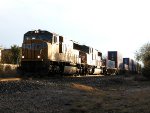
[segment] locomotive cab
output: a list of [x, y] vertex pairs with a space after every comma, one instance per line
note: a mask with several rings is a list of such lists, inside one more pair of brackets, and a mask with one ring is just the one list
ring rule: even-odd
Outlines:
[[48, 47], [49, 43], [52, 43], [52, 40], [53, 34], [49, 32], [45, 31], [37, 30], [39, 31], [30, 31], [24, 34], [24, 37], [22, 47], [22, 52], [21, 67], [22, 71], [28, 73], [34, 72], [35, 74], [37, 71], [41, 71], [46, 67], [43, 62], [47, 60], [48, 59], [47, 55], [48, 57]]
[[27, 32], [24, 36], [24, 38], [22, 46], [22, 61], [35, 61], [39, 60], [38, 61], [47, 59], [47, 55], [48, 43], [52, 43], [52, 35], [53, 37], [52, 33], [44, 31], [37, 30], [39, 31], [31, 31]]

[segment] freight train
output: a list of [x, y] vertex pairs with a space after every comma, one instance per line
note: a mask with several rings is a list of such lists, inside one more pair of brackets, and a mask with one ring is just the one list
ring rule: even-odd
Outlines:
[[139, 63], [132, 59], [128, 58], [123, 58], [120, 52], [116, 51], [108, 51], [107, 58], [105, 59], [103, 59], [103, 66], [105, 70], [104, 70], [103, 74], [106, 75], [114, 75], [127, 73], [134, 74], [141, 73], [141, 65]]
[[41, 74], [45, 75], [45, 74], [50, 76], [58, 74], [61, 75], [70, 74], [68, 75], [73, 74], [78, 75], [78, 74], [82, 75], [93, 74], [100, 74], [102, 71], [101, 67], [102, 61], [102, 53], [99, 51], [93, 48], [79, 43], [68, 39], [58, 35], [58, 34], [43, 30], [36, 30], [32, 31], [28, 31], [26, 34], [25, 32], [22, 45], [22, 54], [21, 65], [19, 69], [22, 74], [29, 73]]
[[[130, 64], [126, 60], [122, 58], [121, 54], [117, 51], [108, 51], [108, 54], [106, 59], [102, 59], [102, 52], [98, 51], [98, 50], [86, 45], [84, 45], [74, 41], [68, 39], [55, 33], [52, 33], [48, 31], [44, 30], [32, 30], [34, 31], [29, 31], [24, 34], [24, 36], [22, 46], [22, 55], [21, 64], [19, 68], [18, 69], [21, 74], [24, 75], [28, 73], [31, 73], [35, 75], [39, 75], [58, 76], [56, 75], [62, 76], [67, 74], [68, 75], [77, 75], [98, 74], [96, 75], [103, 74], [107, 74], [113, 75], [120, 74], [124, 71], [122, 70], [127, 70], [126, 66]], [[128, 70], [130, 69], [131, 70], [129, 67]]]

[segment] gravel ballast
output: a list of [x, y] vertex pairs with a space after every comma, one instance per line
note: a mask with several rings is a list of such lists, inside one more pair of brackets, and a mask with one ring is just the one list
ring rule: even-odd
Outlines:
[[137, 113], [140, 109], [144, 113], [149, 113], [150, 101], [149, 95], [150, 91], [150, 81], [135, 81], [133, 77], [115, 76], [100, 77], [96, 76], [97, 77], [78, 77], [54, 78], [34, 78], [29, 80], [7, 81], [0, 81], [0, 113], [112, 113], [116, 112], [123, 113]]

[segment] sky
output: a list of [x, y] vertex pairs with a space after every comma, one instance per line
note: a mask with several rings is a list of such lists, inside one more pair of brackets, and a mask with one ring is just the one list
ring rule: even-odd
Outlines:
[[119, 51], [123, 57], [129, 57], [134, 59], [135, 52], [139, 50], [142, 45], [150, 41], [150, 0], [0, 0], [0, 44], [5, 48], [10, 48], [10, 46], [15, 44], [21, 47], [23, 39], [23, 36], [27, 31], [40, 29], [45, 30], [56, 33], [68, 39], [73, 40], [78, 42], [92, 47], [100, 51], [105, 55], [107, 54], [107, 51]]

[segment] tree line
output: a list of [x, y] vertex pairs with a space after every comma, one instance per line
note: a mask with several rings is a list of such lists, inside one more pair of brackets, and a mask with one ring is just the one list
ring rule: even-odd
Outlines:
[[142, 72], [143, 76], [144, 76], [150, 79], [150, 43], [149, 42], [145, 44], [135, 53], [135, 57], [137, 61], [142, 61], [143, 65], [144, 65], [142, 69]]
[[12, 64], [19, 64], [21, 60], [21, 52], [22, 50], [20, 49], [22, 48], [16, 45], [12, 45], [10, 49], [6, 49], [2, 50], [1, 61], [1, 63]]

